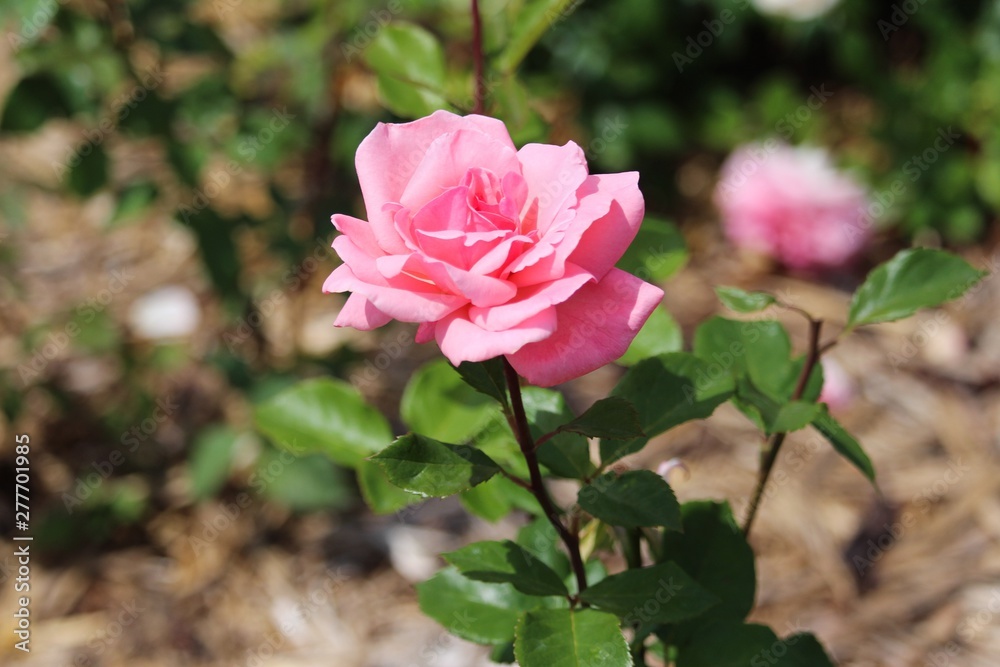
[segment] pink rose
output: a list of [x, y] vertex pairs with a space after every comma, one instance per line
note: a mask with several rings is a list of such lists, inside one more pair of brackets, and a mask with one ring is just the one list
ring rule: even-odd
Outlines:
[[418, 323], [417, 342], [436, 340], [445, 356], [454, 364], [505, 356], [522, 377], [537, 385], [551, 386], [588, 373], [620, 357], [664, 294], [661, 289], [613, 267], [636, 234], [645, 210], [636, 172], [589, 176], [583, 151], [572, 141], [562, 147], [532, 143], [516, 150], [502, 121], [476, 115], [463, 117], [442, 111], [408, 124], [379, 124], [357, 149], [356, 164], [369, 222], [337, 213], [331, 220], [341, 233], [332, 245], [344, 262], [325, 281], [324, 292], [353, 292], [334, 324], [369, 330], [393, 320]]
[[726, 234], [733, 244], [772, 256], [790, 267], [802, 269], [841, 266], [854, 256], [866, 243], [870, 235], [870, 226], [864, 216], [868, 203], [866, 191], [851, 177], [834, 169], [826, 150], [811, 148], [795, 148], [771, 141], [763, 145], [744, 146], [733, 153], [722, 167], [720, 181], [715, 192], [716, 203], [721, 211]]

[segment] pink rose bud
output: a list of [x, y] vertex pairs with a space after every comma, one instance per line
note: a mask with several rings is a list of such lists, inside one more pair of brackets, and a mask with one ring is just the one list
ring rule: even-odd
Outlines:
[[826, 150], [777, 144], [773, 140], [766, 143], [741, 147], [730, 156], [722, 167], [720, 181], [715, 192], [715, 201], [721, 212], [726, 235], [734, 245], [768, 255], [793, 268], [806, 269], [841, 266], [850, 260], [869, 240], [872, 225], [867, 216], [867, 192], [850, 176], [836, 170]]
[[853, 380], [836, 360], [825, 356], [821, 361], [825, 381], [818, 401], [828, 404], [831, 410], [836, 411], [846, 409], [853, 400], [855, 392]]
[[334, 324], [370, 330], [393, 320], [418, 323], [416, 342], [435, 340], [451, 363], [486, 360], [503, 354], [522, 377], [537, 385], [550, 386], [581, 376], [620, 357], [663, 296], [661, 289], [613, 267], [635, 236], [645, 211], [636, 172], [589, 176], [584, 152], [572, 141], [563, 146], [528, 144], [517, 151], [502, 121], [476, 115], [463, 117], [440, 110], [425, 118], [405, 124], [378, 124], [357, 149], [356, 166], [369, 221], [338, 214], [331, 219], [341, 233], [332, 245], [344, 262], [325, 281], [324, 292], [352, 292]]

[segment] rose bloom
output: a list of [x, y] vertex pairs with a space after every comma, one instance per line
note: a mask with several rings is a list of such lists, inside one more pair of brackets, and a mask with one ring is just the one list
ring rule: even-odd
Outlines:
[[521, 376], [539, 386], [551, 386], [588, 373], [620, 357], [661, 299], [662, 290], [614, 266], [636, 234], [645, 210], [636, 172], [589, 176], [584, 153], [573, 141], [563, 146], [528, 144], [517, 151], [502, 121], [476, 115], [462, 117], [440, 110], [425, 118], [406, 124], [379, 124], [357, 149], [356, 166], [369, 221], [338, 214], [331, 219], [341, 233], [332, 245], [344, 262], [325, 281], [324, 292], [352, 292], [334, 324], [369, 330], [395, 320], [418, 323], [416, 342], [435, 340], [452, 364], [505, 356]]
[[868, 242], [870, 227], [863, 218], [868, 205], [867, 192], [854, 179], [834, 167], [827, 152], [821, 149], [789, 146], [772, 141], [766, 144], [745, 146], [735, 150], [722, 167], [720, 180], [715, 192], [715, 201], [722, 214], [726, 234], [732, 244], [768, 255], [793, 268], [807, 269], [842, 266]]

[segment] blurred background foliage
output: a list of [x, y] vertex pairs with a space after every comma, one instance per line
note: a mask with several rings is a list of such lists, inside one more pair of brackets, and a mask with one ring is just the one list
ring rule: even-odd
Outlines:
[[[9, 319], [23, 363], [1, 369], [3, 414], [14, 423], [33, 401], [47, 404], [44, 440], [51, 456], [67, 455], [71, 498], [50, 496], [37, 538], [54, 551], [133, 539], [156, 507], [255, 489], [290, 511], [359, 506], [353, 478], [324, 456], [288, 461], [253, 430], [251, 407], [305, 376], [341, 376], [386, 348], [348, 337], [335, 346], [276, 343], [271, 311], [285, 311], [298, 294], [315, 294], [334, 263], [329, 217], [332, 212], [363, 214], [353, 163], [355, 148], [376, 122], [415, 118], [440, 107], [468, 113], [474, 105], [469, 13], [466, 0], [349, 0], [53, 1], [2, 4], [5, 54], [0, 143], [43, 156], [44, 169], [28, 168], [15, 158], [0, 162], [0, 208], [5, 236], [25, 233], [30, 199], [41, 194], [68, 198], [81, 206], [103, 201], [99, 234], [110, 238], [128, 228], [179, 226], [198, 244], [204, 288], [198, 297], [211, 333], [196, 343], [182, 337], [144, 341], [100, 302], [71, 304], [45, 318]], [[995, 235], [1000, 189], [1000, 3], [845, 0], [817, 20], [795, 21], [763, 14], [745, 0], [483, 0], [489, 112], [507, 121], [516, 142], [575, 140], [585, 148], [593, 172], [639, 169], [650, 215], [644, 244], [627, 261], [633, 270], [648, 261], [653, 246], [663, 258], [647, 270], [662, 281], [684, 261], [684, 240], [717, 233], [711, 194], [718, 166], [735, 145], [771, 137], [826, 146], [866, 181], [887, 212], [874, 219], [883, 245], [900, 245], [919, 235], [959, 248]], [[95, 396], [73, 390], [52, 360], [74, 355], [115, 360], [116, 379]], [[18, 267], [23, 245], [0, 242], [5, 302], [32, 293]], [[86, 482], [105, 468], [110, 442], [128, 452], [107, 483]], [[658, 314], [670, 348], [682, 345], [675, 323]], [[211, 381], [186, 383], [191, 366], [212, 368]], [[336, 297], [326, 297], [322, 323], [332, 329]], [[959, 137], [943, 151], [932, 149], [941, 132]], [[132, 448], [129, 435], [161, 445]]]

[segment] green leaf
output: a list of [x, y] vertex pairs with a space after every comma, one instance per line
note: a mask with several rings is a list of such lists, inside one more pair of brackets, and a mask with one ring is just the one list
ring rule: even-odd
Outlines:
[[748, 624], [733, 620], [721, 620], [699, 626], [684, 645], [680, 647], [676, 667], [743, 667], [760, 664], [774, 665], [777, 659], [769, 652], [780, 646], [781, 642], [770, 628], [762, 625]]
[[807, 427], [821, 411], [821, 406], [815, 403], [803, 401], [791, 401], [783, 404], [776, 401], [759, 390], [749, 379], [744, 377], [737, 380], [737, 395], [743, 401], [756, 409], [765, 433], [769, 435], [774, 433], [795, 431]]
[[384, 417], [374, 408], [367, 404], [355, 388], [346, 382], [332, 379], [317, 379], [301, 382], [255, 407], [254, 418], [258, 429], [279, 445], [297, 454], [315, 452], [324, 454], [338, 464], [356, 468], [367, 456], [382, 449], [392, 438], [392, 432]]
[[734, 518], [728, 503], [708, 501], [687, 502], [681, 508], [683, 532], [666, 532], [663, 537], [663, 557], [674, 561], [703, 587], [718, 597], [721, 602], [709, 612], [713, 618], [728, 618], [742, 620], [753, 607], [756, 587], [754, 555]]
[[728, 373], [715, 373], [710, 365], [690, 354], [681, 352], [666, 354], [644, 360], [627, 371], [611, 394], [628, 400], [636, 407], [645, 436], [621, 442], [601, 441], [601, 459], [605, 465], [642, 448], [650, 438], [686, 421], [709, 417], [717, 406], [726, 401], [734, 391], [733, 379]]
[[342, 470], [338, 468], [328, 459], [318, 454], [307, 455], [301, 458], [295, 458], [288, 462], [272, 449], [270, 454], [263, 456], [257, 463], [256, 478], [259, 484], [263, 484], [267, 497], [295, 511], [305, 512], [345, 507], [351, 503], [353, 496], [351, 486]]
[[509, 583], [522, 593], [539, 596], [568, 595], [568, 591], [560, 576], [540, 559], [510, 540], [476, 542], [453, 552], [442, 554], [443, 558], [468, 578], [489, 583]]
[[416, 587], [421, 610], [453, 634], [463, 639], [482, 644], [500, 644], [513, 640], [515, 635], [515, 625], [523, 612], [536, 609], [566, 606], [566, 601], [561, 598], [528, 596], [519, 592], [509, 584], [493, 584], [471, 580], [460, 574], [455, 567], [447, 567]]
[[463, 506], [473, 514], [490, 522], [495, 522], [507, 516], [515, 508], [537, 511], [537, 501], [530, 492], [503, 476], [495, 476], [489, 480], [471, 489], [461, 492], [460, 499]]
[[925, 248], [915, 248], [902, 251], [889, 261], [875, 268], [853, 296], [848, 316], [848, 329], [863, 325], [897, 320], [911, 315], [920, 309], [936, 306], [960, 296], [984, 277], [987, 273], [975, 269], [961, 258], [943, 251]]
[[68, 117], [72, 115], [71, 105], [63, 89], [55, 79], [46, 74], [35, 74], [21, 80], [7, 96], [0, 125], [0, 132], [8, 133], [33, 132], [51, 118], [58, 117]]
[[641, 624], [654, 623], [671, 623], [698, 616], [720, 602], [716, 596], [701, 586], [675, 563], [667, 562], [642, 568], [626, 570], [610, 576], [588, 588], [579, 596], [582, 600], [600, 609], [616, 614], [626, 626], [636, 627]]
[[361, 494], [369, 508], [374, 512], [382, 515], [394, 513], [406, 507], [424, 501], [425, 497], [420, 495], [407, 492], [399, 488], [390, 482], [384, 470], [378, 465], [372, 461], [364, 460], [357, 465], [356, 472]]
[[581, 610], [543, 610], [527, 612], [516, 625], [515, 656], [520, 667], [631, 667], [633, 662], [625, 639], [614, 616], [594, 610], [585, 609]]
[[[586, 439], [577, 434], [562, 432], [554, 436], [540, 446], [537, 451], [538, 459], [553, 475], [573, 479], [581, 479], [590, 475], [595, 469], [590, 457], [590, 449]], [[557, 391], [530, 386], [522, 388], [522, 397], [532, 436], [537, 441], [542, 435], [558, 430], [574, 418], [562, 395]]]
[[214, 425], [200, 432], [191, 447], [189, 466], [191, 477], [191, 491], [195, 500], [202, 500], [213, 495], [220, 489], [227, 479], [239, 434], [226, 425]]
[[88, 197], [94, 194], [108, 182], [109, 170], [108, 158], [101, 144], [86, 143], [77, 148], [75, 156], [79, 160], [75, 167], [71, 165], [67, 174], [67, 185], [72, 192], [81, 197]]
[[465, 445], [446, 444], [418, 434], [409, 434], [399, 438], [391, 445], [371, 458], [382, 467], [391, 482], [404, 490], [426, 496], [445, 497], [473, 487], [487, 480], [500, 471], [496, 463], [478, 449]]
[[876, 480], [876, 473], [871, 461], [855, 438], [840, 425], [829, 413], [827, 406], [823, 404], [819, 414], [812, 422], [813, 426], [831, 443], [835, 450], [850, 462], [859, 470], [874, 484]]
[[446, 71], [444, 51], [438, 39], [431, 33], [416, 24], [397, 21], [382, 28], [365, 51], [364, 57], [367, 64], [377, 73], [380, 93], [391, 110], [398, 115], [412, 117], [427, 115], [435, 110], [446, 106], [442, 93], [445, 85]]
[[639, 416], [635, 407], [627, 400], [618, 396], [612, 396], [597, 401], [579, 417], [560, 427], [558, 430], [578, 433], [590, 437], [612, 439], [626, 439], [644, 436], [639, 420]]
[[506, 408], [508, 401], [507, 389], [504, 368], [504, 361], [498, 357], [482, 362], [463, 362], [456, 369], [464, 381], [477, 391], [494, 399]]
[[714, 289], [720, 301], [728, 308], [740, 313], [751, 313], [761, 311], [777, 303], [777, 298], [765, 292], [750, 292], [734, 287], [718, 286]]
[[662, 305], [655, 308], [638, 334], [633, 340], [625, 354], [617, 360], [618, 365], [631, 366], [646, 358], [670, 352], [680, 352], [683, 347], [683, 336], [680, 326], [669, 312]]
[[834, 667], [834, 664], [816, 637], [808, 633], [799, 633], [781, 640], [785, 650], [776, 647], [771, 650], [771, 655], [778, 658], [776, 667]]
[[548, 518], [543, 516], [536, 518], [519, 530], [516, 540], [519, 545], [536, 556], [563, 578], [571, 576], [571, 565], [568, 557], [560, 548], [561, 540]]
[[442, 441], [453, 442], [466, 441], [499, 415], [499, 409], [495, 402], [466, 384], [458, 371], [444, 360], [440, 359], [426, 364], [416, 371], [405, 388], [401, 401], [400, 414], [412, 430]]
[[648, 281], [662, 283], [668, 279], [683, 267], [688, 257], [688, 253], [685, 240], [678, 228], [671, 222], [647, 216], [643, 221], [635, 238], [616, 265], [619, 268]]
[[670, 486], [660, 475], [648, 470], [636, 470], [619, 474], [612, 472], [603, 475], [581, 488], [578, 494], [578, 502], [581, 508], [597, 518], [611, 525], [632, 528], [647, 526], [662, 526], [670, 530], [681, 530], [680, 507]]
[[526, 6], [522, 5], [519, 10], [506, 47], [497, 58], [496, 65], [503, 74], [512, 73], [549, 28], [567, 12], [575, 0], [529, 0]]
[[695, 355], [711, 365], [713, 373], [729, 373], [734, 376], [747, 375], [756, 387], [776, 400], [783, 401], [789, 398], [798, 376], [798, 370], [791, 361], [791, 344], [786, 330], [780, 323], [772, 320], [752, 321], [742, 321], [713, 317], [701, 324], [695, 332], [693, 351]]

